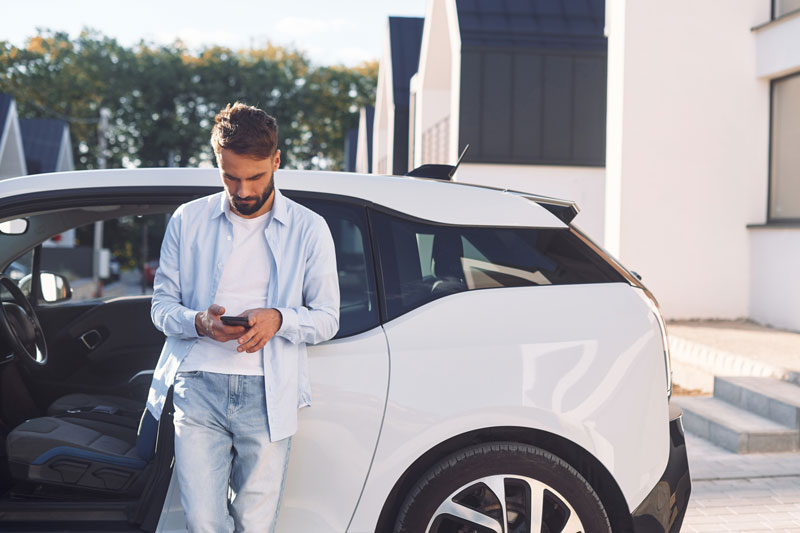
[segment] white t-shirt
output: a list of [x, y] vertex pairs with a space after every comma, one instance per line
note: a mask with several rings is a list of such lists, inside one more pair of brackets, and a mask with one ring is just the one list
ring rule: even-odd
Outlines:
[[[272, 260], [265, 236], [265, 231], [272, 218], [272, 211], [253, 219], [244, 218], [226, 210], [226, 217], [231, 221], [233, 229], [233, 249], [224, 267], [214, 301], [225, 308], [225, 315], [235, 316], [248, 309], [266, 307], [269, 277], [272, 272]], [[238, 341], [234, 339], [223, 343], [206, 337], [201, 337], [191, 349], [179, 367], [179, 371], [193, 371], [200, 370], [214, 373], [248, 375], [264, 375], [263, 364], [263, 349], [253, 353], [237, 352]]]

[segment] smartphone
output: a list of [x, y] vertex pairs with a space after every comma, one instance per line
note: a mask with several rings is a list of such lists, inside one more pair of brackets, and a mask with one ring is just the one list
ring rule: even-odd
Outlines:
[[226, 316], [224, 315], [220, 317], [223, 324], [230, 326], [243, 326], [249, 329], [249, 320], [247, 317], [235, 316]]

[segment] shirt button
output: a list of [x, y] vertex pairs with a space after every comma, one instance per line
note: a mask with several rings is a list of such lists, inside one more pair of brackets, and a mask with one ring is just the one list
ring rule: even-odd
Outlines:
[[222, 263], [218, 263], [218, 268], [222, 268]]
[[230, 241], [232, 237], [229, 235], [228, 237], [227, 235], [227, 240], [229, 240]]

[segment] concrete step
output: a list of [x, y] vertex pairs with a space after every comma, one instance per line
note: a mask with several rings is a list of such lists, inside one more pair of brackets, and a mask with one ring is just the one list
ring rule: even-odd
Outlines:
[[722, 377], [716, 376], [714, 383], [714, 397], [756, 414], [774, 421], [790, 428], [800, 429], [800, 386], [790, 382], [768, 377]]
[[791, 428], [747, 411], [713, 397], [698, 397], [676, 396], [671, 399], [684, 410], [683, 423], [687, 431], [729, 450], [739, 453], [787, 452], [800, 450], [800, 431], [796, 428]]

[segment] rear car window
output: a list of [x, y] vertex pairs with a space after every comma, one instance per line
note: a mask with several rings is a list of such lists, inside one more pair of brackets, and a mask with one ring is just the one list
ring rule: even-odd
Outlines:
[[624, 281], [620, 274], [567, 228], [503, 228], [441, 225], [410, 219], [373, 210], [374, 226], [382, 268], [388, 319], [394, 318], [430, 301], [452, 294], [469, 290], [573, 284], [603, 283]]

